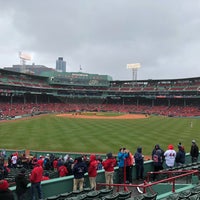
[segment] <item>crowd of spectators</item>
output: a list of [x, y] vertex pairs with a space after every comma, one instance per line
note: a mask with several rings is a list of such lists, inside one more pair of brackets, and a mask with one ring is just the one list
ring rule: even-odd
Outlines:
[[[41, 182], [53, 178], [57, 178], [72, 175], [74, 176], [73, 189], [74, 191], [79, 190], [83, 190], [84, 184], [84, 176], [87, 171], [88, 173], [89, 181], [91, 189], [96, 190], [96, 178], [98, 174], [97, 171], [103, 169], [105, 170], [106, 189], [110, 189], [113, 188], [114, 169], [115, 165], [119, 167], [118, 179], [118, 183], [123, 184], [132, 184], [133, 178], [132, 176], [133, 172], [133, 165], [135, 165], [136, 181], [145, 180], [144, 167], [144, 156], [140, 145], [133, 154], [127, 149], [125, 147], [121, 148], [116, 156], [109, 152], [104, 160], [94, 154], [88, 155], [81, 155], [73, 159], [67, 154], [64, 156], [57, 157], [53, 154], [40, 155], [39, 157], [29, 155], [21, 154], [17, 152], [13, 153], [7, 158], [6, 151], [2, 149], [0, 156], [0, 195], [6, 191], [8, 192], [3, 195], [11, 195], [8, 186], [12, 184], [7, 179], [11, 170], [15, 171], [14, 183], [17, 187], [16, 192], [19, 198], [20, 199], [28, 189], [27, 186], [29, 182], [31, 185], [31, 193], [33, 197], [37, 194], [39, 198], [42, 198], [42, 193]], [[157, 172], [164, 169], [163, 165], [165, 164], [165, 168], [172, 168], [176, 166], [183, 166], [185, 163], [185, 152], [184, 147], [180, 142], [175, 149], [173, 144], [168, 144], [168, 149], [164, 150], [157, 143], [152, 151], [152, 164], [154, 168], [154, 172]], [[199, 153], [199, 148], [195, 140], [192, 140], [190, 151], [191, 161], [193, 163], [198, 161]], [[153, 172], [152, 181], [156, 180], [157, 177]], [[49, 176], [54, 172], [54, 177]]]
[[15, 116], [32, 115], [39, 113], [58, 113], [75, 112], [79, 111], [84, 112], [84, 111], [95, 112], [110, 112], [131, 113], [135, 113], [152, 115], [173, 116], [183, 117], [200, 116], [200, 108], [197, 106], [178, 106], [173, 105], [169, 106], [159, 105], [154, 106], [146, 105], [141, 105], [129, 104], [131, 105], [123, 104], [111, 104], [105, 103], [101, 104], [95, 103], [15, 103], [11, 104], [7, 103], [0, 103], [0, 119], [5, 119], [15, 117]]

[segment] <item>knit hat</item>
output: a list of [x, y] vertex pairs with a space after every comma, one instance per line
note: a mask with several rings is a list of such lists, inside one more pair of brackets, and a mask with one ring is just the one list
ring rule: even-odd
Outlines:
[[8, 182], [6, 181], [8, 180], [0, 180], [0, 190], [7, 190], [9, 186]]
[[173, 145], [171, 143], [169, 146], [168, 144], [168, 149], [172, 150], [173, 149], [174, 149]]
[[191, 142], [195, 144], [197, 142], [195, 140], [191, 140], [193, 141]]
[[108, 159], [109, 158], [112, 158], [112, 153], [111, 152], [107, 154]]

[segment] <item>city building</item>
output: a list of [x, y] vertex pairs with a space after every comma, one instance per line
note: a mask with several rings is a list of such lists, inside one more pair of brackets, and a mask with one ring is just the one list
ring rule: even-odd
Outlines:
[[59, 72], [66, 72], [66, 61], [63, 60], [63, 57], [58, 57], [58, 60], [56, 60], [56, 70]]

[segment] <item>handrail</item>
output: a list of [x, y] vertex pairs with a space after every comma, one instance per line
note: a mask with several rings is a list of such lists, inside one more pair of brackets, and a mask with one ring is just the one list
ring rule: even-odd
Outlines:
[[199, 173], [199, 171], [197, 170], [175, 170], [171, 171], [166, 171], [152, 172], [148, 172], [148, 175], [155, 173], [160, 174], [167, 174], [172, 175], [176, 173], [185, 173], [183, 174], [182, 174], [167, 178], [153, 182], [149, 182], [149, 180], [144, 180], [143, 184], [111, 184], [101, 183], [97, 183], [97, 189], [99, 185], [100, 186], [112, 186], [117, 187], [117, 191], [119, 191], [119, 188], [122, 187], [124, 188], [124, 191], [128, 191], [128, 187], [135, 187], [135, 188], [139, 187], [143, 189], [143, 193], [146, 193], [147, 188], [149, 188], [154, 185], [156, 185], [160, 183], [168, 182], [172, 182], [172, 192], [175, 192], [175, 185], [176, 179], [185, 177], [193, 174], [198, 175]]

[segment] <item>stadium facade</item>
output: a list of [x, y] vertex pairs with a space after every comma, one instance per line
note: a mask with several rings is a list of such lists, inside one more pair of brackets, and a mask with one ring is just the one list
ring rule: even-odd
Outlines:
[[[93, 103], [115, 105], [119, 105], [123, 107], [132, 105], [131, 109], [128, 108], [124, 111], [133, 112], [138, 112], [148, 114], [166, 114], [164, 111], [167, 109], [173, 109], [178, 106], [178, 109], [186, 108], [186, 112], [192, 112], [192, 116], [199, 116], [200, 114], [199, 108], [200, 98], [200, 77], [186, 78], [182, 79], [138, 80], [133, 81], [129, 80], [125, 81], [116, 80], [112, 80], [112, 77], [105, 75], [92, 74], [80, 72], [58, 72], [54, 70], [43, 71], [41, 76], [11, 71], [10, 70], [0, 69], [0, 98], [1, 103], [7, 103], [11, 104], [18, 103], [32, 103], [36, 104], [43, 103], [65, 103], [69, 102], [74, 103], [84, 103], [88, 104]], [[195, 108], [194, 112], [190, 109], [189, 108]], [[170, 111], [166, 113], [170, 116]], [[102, 106], [102, 110], [100, 111], [105, 111]], [[175, 115], [173, 111], [171, 115]], [[160, 112], [161, 109], [164, 112]]]

